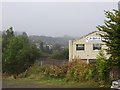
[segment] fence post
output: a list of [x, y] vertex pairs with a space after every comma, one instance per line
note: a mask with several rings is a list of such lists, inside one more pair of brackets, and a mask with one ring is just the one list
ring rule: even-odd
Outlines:
[[41, 59], [40, 63], [42, 67], [42, 65], [43, 63]]

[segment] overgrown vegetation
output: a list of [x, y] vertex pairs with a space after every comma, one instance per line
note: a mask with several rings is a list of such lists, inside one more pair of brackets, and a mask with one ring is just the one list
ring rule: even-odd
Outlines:
[[103, 51], [102, 49], [99, 53], [98, 57], [97, 55], [96, 67], [98, 75], [97, 73], [98, 77], [99, 82], [100, 81], [103, 81], [104, 79], [104, 82], [107, 78], [105, 77], [108, 77], [108, 73], [109, 69], [107, 59], [104, 54]]
[[[92, 74], [93, 76], [92, 72], [92, 68], [89, 64], [88, 66], [87, 64], [80, 61], [75, 61], [75, 65], [74, 66], [70, 66], [71, 68], [67, 70], [66, 77], [67, 82], [68, 81], [72, 81], [70, 80], [78, 82], [90, 80], [92, 79]], [[73, 63], [74, 63], [74, 62], [73, 61]]]
[[[105, 84], [105, 83], [100, 83], [98, 79], [97, 79], [93, 79], [97, 77], [98, 78], [96, 74], [95, 76], [96, 73], [94, 71], [94, 65], [89, 65], [85, 63], [80, 60], [74, 60], [71, 62], [67, 62], [64, 64], [60, 66], [54, 65], [45, 65], [41, 66], [37, 65], [33, 65], [23, 73], [18, 75], [17, 78], [26, 78], [36, 80], [45, 80], [47, 81], [48, 79], [53, 80], [53, 79], [57, 81], [58, 80], [62, 80], [67, 83], [72, 82], [82, 83], [82, 82], [86, 83], [84, 82], [92, 82], [96, 83], [95, 86], [100, 87], [101, 87], [102, 84], [103, 85], [105, 86], [102, 86], [103, 87], [109, 86], [109, 82], [108, 84], [106, 81], [106, 86]], [[88, 85], [88, 86], [85, 87], [92, 87]]]
[[29, 67], [33, 64], [34, 64], [34, 60], [35, 60], [40, 56], [40, 52], [36, 47], [35, 45], [29, 43], [28, 37], [26, 33], [21, 34], [23, 35], [15, 36], [13, 29], [12, 28], [11, 26], [11, 28], [4, 32], [3, 31], [2, 38], [2, 57], [3, 73], [15, 74], [19, 74], [23, 72]]

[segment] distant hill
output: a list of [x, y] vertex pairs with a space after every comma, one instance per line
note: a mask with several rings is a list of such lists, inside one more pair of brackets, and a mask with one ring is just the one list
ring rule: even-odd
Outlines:
[[[73, 39], [76, 37], [73, 37], [65, 35], [62, 37], [57, 37], [45, 36], [31, 35], [30, 34], [29, 39], [30, 41], [34, 43], [44, 42], [51, 45], [55, 45], [58, 44], [62, 46], [68, 46], [68, 41]], [[20, 35], [24, 32], [21, 31], [15, 31], [15, 35]], [[0, 31], [0, 35], [1, 35], [3, 34], [1, 33], [6, 31]]]
[[62, 46], [67, 46], [68, 45], [68, 41], [75, 38], [73, 38], [73, 37], [65, 35], [66, 36], [61, 37], [57, 37], [43, 36], [32, 35], [30, 36], [29, 37], [29, 38], [31, 41], [37, 43], [35, 42], [39, 42], [44, 41], [42, 42], [47, 42], [47, 44], [55, 45], [58, 44]]

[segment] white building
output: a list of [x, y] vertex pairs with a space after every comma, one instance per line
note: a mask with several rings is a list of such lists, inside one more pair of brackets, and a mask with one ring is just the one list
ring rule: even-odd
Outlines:
[[101, 38], [100, 33], [103, 34], [103, 32], [99, 31], [95, 31], [93, 32], [92, 32], [78, 39], [74, 40], [69, 40], [69, 61], [72, 61], [74, 59], [80, 59], [86, 61], [88, 64], [90, 60], [91, 61], [92, 61], [96, 60], [96, 56], [98, 55], [100, 50], [104, 48], [106, 48], [105, 42], [104, 44], [102, 41], [103, 38]]

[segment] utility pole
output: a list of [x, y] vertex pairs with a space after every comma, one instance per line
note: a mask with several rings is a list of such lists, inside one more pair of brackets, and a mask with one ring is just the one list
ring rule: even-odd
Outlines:
[[118, 8], [120, 11], [120, 0], [118, 3]]

